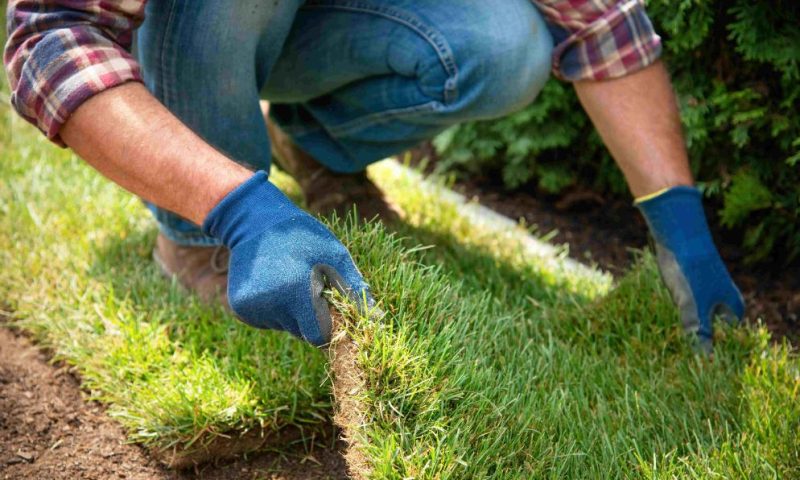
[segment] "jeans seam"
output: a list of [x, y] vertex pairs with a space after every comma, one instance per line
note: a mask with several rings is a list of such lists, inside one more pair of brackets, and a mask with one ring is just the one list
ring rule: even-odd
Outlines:
[[326, 130], [318, 125], [310, 126], [291, 124], [287, 125], [279, 123], [280, 128], [287, 134], [292, 137], [296, 137], [314, 134], [321, 132]]
[[448, 104], [456, 100], [459, 96], [458, 87], [458, 69], [452, 51], [442, 35], [410, 12], [388, 7], [375, 5], [364, 1], [318, 0], [310, 0], [301, 8], [310, 9], [318, 8], [322, 9], [329, 8], [369, 14], [383, 17], [401, 24], [416, 32], [432, 46], [448, 76], [444, 86], [444, 103]]
[[441, 103], [437, 101], [433, 101], [408, 107], [391, 109], [362, 116], [353, 120], [331, 127], [326, 128], [327, 132], [332, 136], [337, 137], [343, 137], [351, 133], [360, 130], [366, 126], [376, 124], [399, 117], [407, 117], [415, 114], [431, 112], [440, 109]]
[[170, 88], [174, 82], [167, 82], [167, 59], [175, 56], [168, 55], [167, 51], [173, 48], [173, 42], [170, 38], [176, 16], [177, 4], [177, 0], [170, 0], [169, 14], [163, 36], [161, 40], [159, 64], [160, 68], [160, 85], [163, 91], [162, 100], [164, 106], [168, 108], [173, 102], [174, 96]]

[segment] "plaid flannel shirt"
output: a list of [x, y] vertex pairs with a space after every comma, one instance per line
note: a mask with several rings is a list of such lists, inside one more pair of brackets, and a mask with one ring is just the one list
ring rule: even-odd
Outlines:
[[[22, 117], [36, 125], [51, 139], [60, 145], [59, 129], [84, 100], [104, 90], [129, 81], [143, 81], [139, 66], [129, 52], [134, 31], [143, 21], [146, 0], [91, 1], [81, 0], [11, 0], [7, 12], [9, 38], [4, 53], [4, 62], [9, 80], [12, 104]], [[619, 77], [643, 68], [656, 60], [661, 52], [660, 40], [645, 12], [642, 0], [532, 0], [545, 16], [556, 43], [553, 55], [553, 69], [556, 76], [567, 81], [598, 80]]]

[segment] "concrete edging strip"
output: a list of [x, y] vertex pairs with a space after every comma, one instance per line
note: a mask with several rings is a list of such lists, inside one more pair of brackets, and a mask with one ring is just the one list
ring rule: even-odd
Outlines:
[[589, 276], [601, 280], [611, 281], [611, 275], [599, 269], [588, 266], [567, 256], [564, 250], [538, 239], [515, 221], [469, 199], [463, 195], [426, 178], [418, 172], [401, 164], [394, 159], [388, 159], [381, 163], [381, 168], [385, 168], [394, 176], [410, 180], [417, 184], [424, 190], [436, 195], [455, 206], [460, 215], [469, 220], [472, 224], [489, 232], [493, 232], [519, 241], [526, 253], [540, 261], [545, 260], [549, 265], [567, 270], [583, 276]]

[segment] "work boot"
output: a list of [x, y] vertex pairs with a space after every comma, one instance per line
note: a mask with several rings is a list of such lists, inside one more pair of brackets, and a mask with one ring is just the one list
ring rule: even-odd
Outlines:
[[328, 216], [335, 212], [339, 218], [345, 218], [354, 205], [359, 218], [365, 222], [377, 218], [386, 225], [398, 222], [401, 217], [400, 210], [385, 198], [384, 194], [367, 176], [365, 172], [351, 174], [337, 173], [330, 170], [316, 161], [313, 157], [300, 149], [294, 143], [268, 116], [268, 103], [262, 101], [261, 104], [272, 146], [272, 156], [276, 164], [296, 180], [303, 193], [307, 209], [317, 215]]
[[179, 245], [159, 232], [153, 252], [153, 259], [165, 277], [169, 279], [176, 278], [179, 284], [185, 288], [197, 294], [199, 298], [208, 303], [220, 301], [228, 309], [227, 287], [229, 251], [225, 246], [208, 247]]

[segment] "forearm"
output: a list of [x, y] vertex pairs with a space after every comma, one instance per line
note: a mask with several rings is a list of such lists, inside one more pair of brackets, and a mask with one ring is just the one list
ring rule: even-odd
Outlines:
[[104, 175], [127, 190], [166, 209], [170, 210], [197, 224], [201, 224], [209, 212], [224, 196], [251, 176], [252, 172], [230, 160], [205, 142], [184, 125], [152, 96], [142, 84], [132, 82], [99, 93], [82, 104], [70, 117], [60, 130], [62, 140], [81, 157]]
[[662, 63], [657, 62], [637, 72], [617, 79], [602, 81], [581, 81], [574, 84], [581, 102], [612, 155], [622, 170], [634, 196], [639, 197], [673, 186], [693, 184], [683, 137], [677, 105], [668, 75]]

